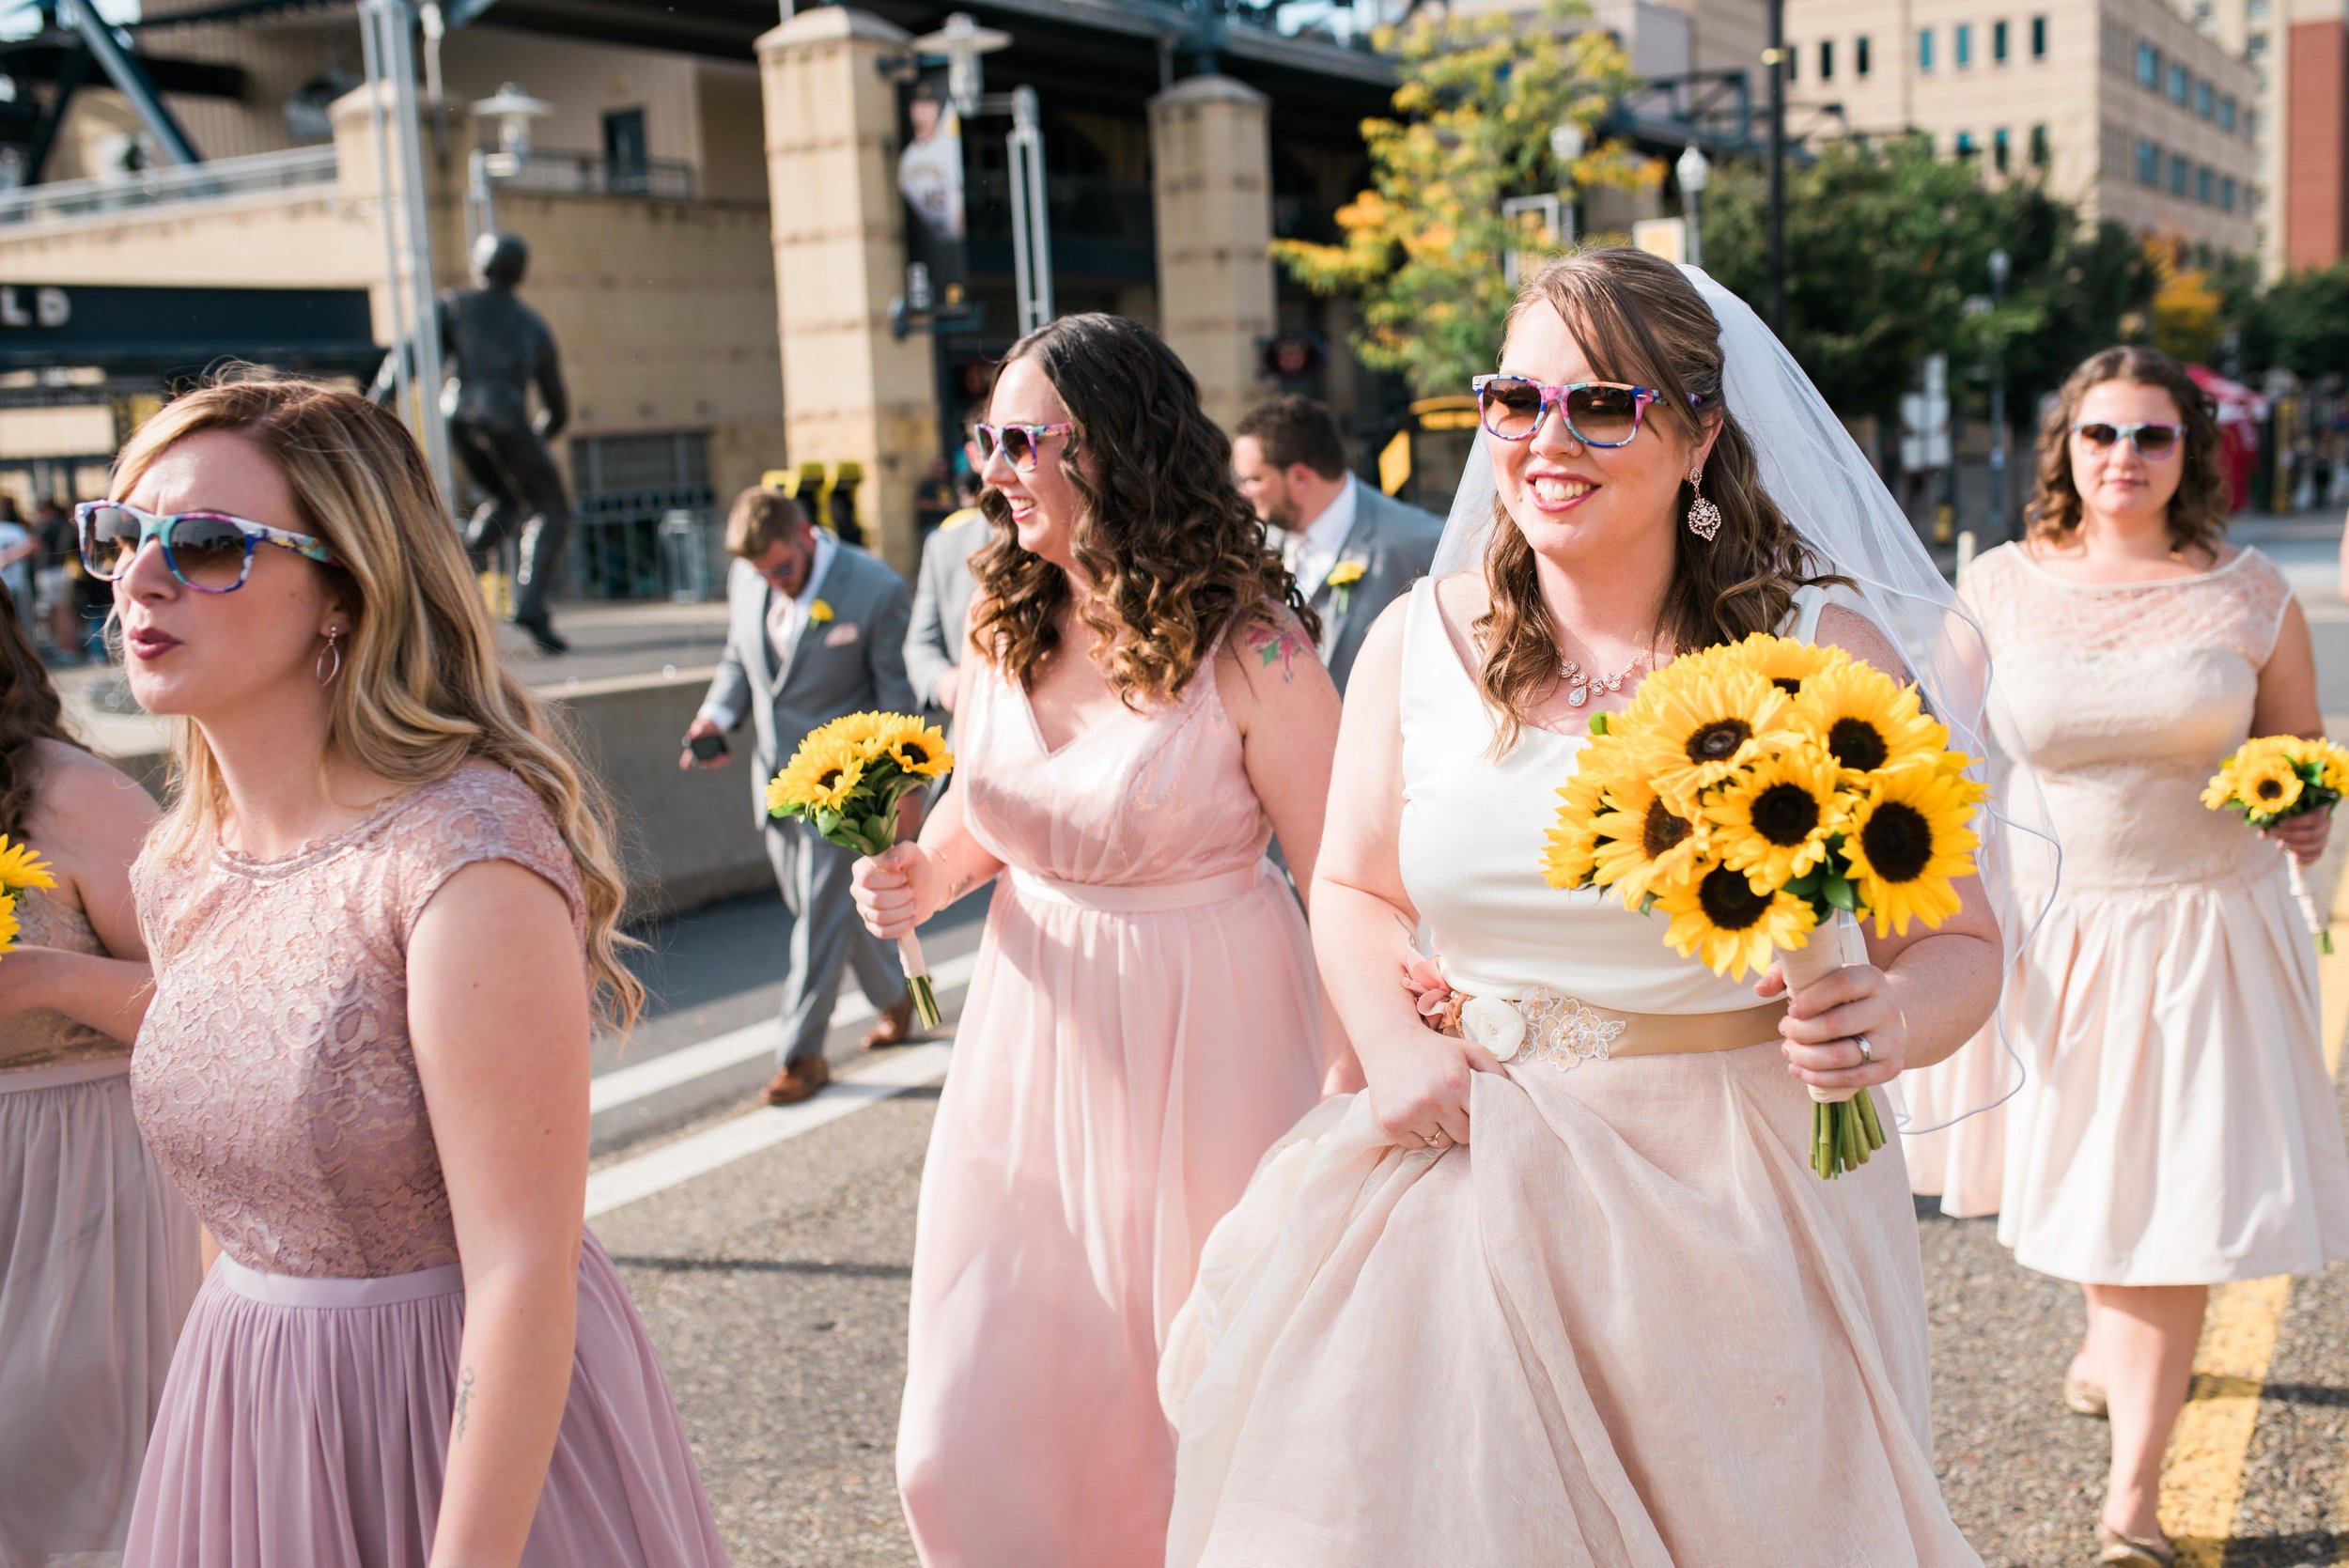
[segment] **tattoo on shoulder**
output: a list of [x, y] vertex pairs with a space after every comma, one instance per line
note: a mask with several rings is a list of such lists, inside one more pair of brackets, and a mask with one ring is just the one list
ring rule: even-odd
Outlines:
[[471, 1367], [465, 1367], [461, 1374], [459, 1387], [456, 1397], [454, 1414], [455, 1436], [461, 1438], [465, 1435], [474, 1381], [474, 1373]]
[[1295, 661], [1300, 655], [1311, 658], [1313, 646], [1293, 616], [1283, 614], [1274, 623], [1253, 622], [1245, 629], [1242, 640], [1244, 648], [1256, 659], [1258, 669], [1270, 669], [1277, 663], [1284, 682], [1293, 681], [1295, 675]]

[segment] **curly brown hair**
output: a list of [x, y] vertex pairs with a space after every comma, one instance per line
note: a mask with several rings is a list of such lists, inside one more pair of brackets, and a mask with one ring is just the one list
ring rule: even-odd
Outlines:
[[[1071, 538], [1075, 559], [1094, 586], [1077, 613], [1097, 638], [1090, 657], [1125, 705], [1171, 701], [1184, 691], [1221, 637], [1246, 616], [1276, 617], [1283, 606], [1317, 636], [1319, 624], [1233, 479], [1229, 439], [1204, 412], [1195, 379], [1159, 337], [1128, 318], [1096, 313], [1066, 316], [1020, 338], [996, 368], [1032, 358], [1066, 405], [1074, 427], [1057, 461], [1083, 505]], [[991, 488], [979, 502], [994, 536], [972, 561], [978, 592], [971, 633], [974, 651], [1027, 686], [1061, 639], [1057, 620], [1073, 597], [1066, 573], [1019, 544], [1006, 500]]]
[[61, 699], [24, 630], [13, 596], [0, 589], [0, 833], [21, 841], [37, 802], [42, 772], [39, 741], [48, 740], [75, 745], [63, 726]]
[[2173, 551], [2199, 550], [2213, 553], [2227, 526], [2231, 494], [2220, 462], [2221, 435], [2213, 402], [2174, 358], [2146, 346], [2119, 346], [2090, 355], [2066, 380], [2039, 432], [2036, 493], [2026, 512], [2026, 536], [2029, 540], [2061, 543], [2068, 539], [2083, 521], [2083, 503], [2073, 478], [2070, 435], [2081, 403], [2092, 388], [2113, 380], [2160, 389], [2170, 393], [2184, 424], [2183, 465], [2179, 486], [2168, 507], [2167, 523]]
[[[1585, 248], [1548, 264], [1521, 291], [1507, 318], [1511, 329], [1527, 310], [1548, 304], [1573, 329], [1597, 377], [1651, 387], [1661, 394], [1646, 416], [1670, 420], [1691, 443], [1715, 427], [1719, 431], [1703, 472], [1703, 494], [1720, 509], [1721, 529], [1709, 544], [1674, 522], [1675, 562], [1659, 629], [1679, 652], [1690, 652], [1779, 628], [1788, 613], [1795, 586], [1817, 580], [1813, 557], [1762, 486], [1752, 445], [1723, 400], [1723, 359], [1714, 313], [1678, 268], [1646, 252], [1618, 245]], [[1496, 520], [1485, 567], [1491, 608], [1474, 623], [1485, 648], [1480, 689], [1500, 718], [1497, 748], [1504, 753], [1516, 743], [1527, 713], [1555, 684], [1558, 673], [1557, 629], [1539, 590], [1534, 551], [1497, 497]], [[1679, 503], [1694, 497], [1684, 478]]]

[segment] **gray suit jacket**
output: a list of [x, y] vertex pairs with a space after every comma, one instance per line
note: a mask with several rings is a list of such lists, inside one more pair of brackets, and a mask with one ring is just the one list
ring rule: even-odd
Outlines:
[[939, 679], [949, 670], [958, 666], [964, 650], [968, 611], [974, 586], [970, 559], [990, 538], [991, 529], [973, 508], [954, 515], [926, 540], [918, 569], [910, 626], [904, 648], [904, 663], [917, 698], [926, 707], [938, 712]]
[[1362, 577], [1341, 589], [1324, 582], [1310, 601], [1323, 621], [1318, 651], [1342, 694], [1368, 629], [1391, 601], [1406, 593], [1416, 579], [1427, 575], [1444, 524], [1430, 514], [1392, 499], [1357, 478], [1357, 514], [1338, 557], [1337, 567], [1359, 562]]
[[754, 721], [755, 743], [750, 779], [757, 821], [768, 822], [764, 788], [808, 732], [838, 717], [863, 709], [912, 713], [916, 706], [902, 658], [911, 600], [905, 582], [891, 567], [856, 547], [839, 544], [817, 595], [834, 613], [831, 622], [805, 626], [787, 662], [778, 676], [769, 655], [766, 614], [772, 589], [744, 560], [732, 561], [728, 582], [728, 635], [725, 650], [700, 711], [731, 732], [747, 717]]

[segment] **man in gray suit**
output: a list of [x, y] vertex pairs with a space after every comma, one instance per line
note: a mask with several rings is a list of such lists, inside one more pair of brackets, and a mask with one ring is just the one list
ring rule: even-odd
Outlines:
[[1347, 469], [1342, 432], [1327, 407], [1293, 394], [1261, 406], [1239, 421], [1233, 442], [1234, 475], [1322, 622], [1318, 651], [1341, 692], [1368, 629], [1387, 604], [1428, 572], [1443, 527], [1439, 520], [1361, 484]]
[[918, 570], [904, 660], [915, 694], [925, 707], [950, 719], [958, 706], [968, 611], [974, 584], [970, 559], [989, 538], [989, 529], [977, 505], [982, 486], [975, 473], [966, 472], [956, 480], [958, 509], [945, 517], [925, 542]]
[[700, 754], [750, 716], [755, 722], [751, 784], [756, 815], [790, 923], [779, 1067], [764, 1092], [767, 1104], [786, 1105], [809, 1098], [831, 1079], [823, 1047], [845, 964], [854, 969], [859, 985], [882, 1016], [863, 1042], [866, 1048], [899, 1042], [910, 1033], [912, 1002], [894, 956], [863, 929], [849, 894], [854, 854], [824, 840], [806, 822], [769, 817], [764, 788], [809, 732], [842, 715], [863, 710], [911, 712], [915, 703], [902, 660], [910, 602], [904, 581], [885, 563], [815, 528], [796, 500], [756, 488], [738, 497], [727, 521], [729, 630], [721, 665], [688, 735], [680, 768], [723, 766], [727, 753]]

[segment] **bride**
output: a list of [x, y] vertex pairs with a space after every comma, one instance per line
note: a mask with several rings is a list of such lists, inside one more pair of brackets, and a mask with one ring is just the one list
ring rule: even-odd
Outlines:
[[[1750, 990], [1670, 953], [1658, 920], [1542, 882], [1543, 840], [1594, 712], [1616, 710], [1671, 656], [1772, 629], [1832, 643], [1888, 672], [1928, 671], [1927, 697], [1972, 752], [1983, 683], [1952, 651], [1947, 591], [1816, 392], [1748, 309], [1705, 278], [1631, 249], [1595, 249], [1551, 263], [1518, 299], [1494, 378], [1478, 378], [1491, 481], [1474, 457], [1436, 570], [1371, 630], [1346, 703], [1314, 904], [1316, 956], [1366, 1076], [1366, 1093], [1323, 1102], [1272, 1154], [1211, 1241], [1160, 1373], [1180, 1436], [1170, 1564], [1580, 1564], [1652, 1568], [1795, 1561], [1834, 1568], [1978, 1563], [1940, 1500], [1932, 1452], [1925, 1306], [1913, 1210], [1896, 1142], [1830, 1185], [1810, 1172], [1811, 1086], [1876, 1086], [1953, 1051], [1991, 1015], [2000, 986], [1999, 925], [1980, 883], [1940, 930], [1869, 941], [1867, 957], [1785, 999], [1777, 971]], [[1512, 1061], [1427, 1026], [1413, 993], [1430, 986], [1548, 1007]]]

